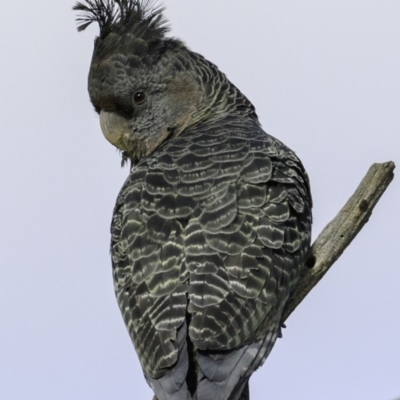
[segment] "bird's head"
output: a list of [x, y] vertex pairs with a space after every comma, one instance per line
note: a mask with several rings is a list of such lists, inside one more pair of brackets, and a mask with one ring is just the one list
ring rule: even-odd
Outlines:
[[100, 116], [101, 128], [106, 139], [123, 152], [134, 163], [149, 155], [171, 136], [177, 136], [186, 128], [199, 120], [205, 94], [201, 84], [186, 56], [189, 51], [179, 40], [164, 37], [168, 29], [160, 8], [154, 8], [151, 1], [115, 0], [86, 0], [85, 3], [79, 3], [73, 8], [82, 12], [78, 20], [81, 24], [77, 30], [83, 30], [91, 23], [97, 21], [100, 26], [100, 34], [95, 41], [94, 51], [89, 73], [88, 88], [91, 102]]

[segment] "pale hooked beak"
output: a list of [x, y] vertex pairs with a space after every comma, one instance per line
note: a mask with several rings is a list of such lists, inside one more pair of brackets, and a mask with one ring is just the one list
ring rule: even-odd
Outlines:
[[125, 118], [119, 115], [114, 112], [109, 112], [101, 110], [100, 115], [100, 123], [102, 131], [106, 139], [112, 144], [118, 148], [125, 151], [129, 150], [124, 142], [129, 138], [130, 128], [129, 121]]

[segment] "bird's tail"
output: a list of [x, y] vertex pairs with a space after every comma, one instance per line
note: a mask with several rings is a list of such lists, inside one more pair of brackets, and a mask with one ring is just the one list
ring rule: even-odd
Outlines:
[[249, 381], [247, 381], [242, 391], [239, 399], [237, 400], [250, 400], [249, 385]]
[[253, 372], [260, 367], [268, 356], [280, 332], [280, 327], [268, 332], [262, 340], [230, 351], [224, 351], [194, 350], [197, 376], [197, 386], [193, 387], [187, 380], [189, 368], [194, 369], [189, 360], [189, 353], [183, 328], [178, 335], [179, 351], [179, 358], [174, 368], [164, 374], [161, 378], [156, 379], [146, 378], [156, 395], [155, 400], [250, 400], [249, 389], [249, 380]]
[[263, 339], [255, 343], [251, 344], [226, 352], [221, 352], [197, 351], [197, 361], [199, 368], [199, 373], [197, 389], [193, 399], [196, 400], [249, 400], [249, 387], [248, 382], [252, 374], [258, 367], [262, 365], [272, 349], [278, 335], [280, 329], [273, 329], [267, 333]]

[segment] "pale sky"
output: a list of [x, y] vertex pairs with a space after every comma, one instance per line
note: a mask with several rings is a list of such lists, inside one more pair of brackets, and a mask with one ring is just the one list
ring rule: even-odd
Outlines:
[[[0, 147], [0, 260], [0, 400], [151, 400], [151, 392], [146, 383], [114, 298], [109, 251], [109, 227], [115, 199], [129, 169], [121, 169], [119, 153], [104, 139], [87, 94], [87, 77], [97, 26], [77, 34], [72, 1], [4, 1], [0, 15], [0, 111], [3, 141]], [[164, 0], [173, 35], [183, 39], [190, 47], [218, 65], [255, 105], [264, 129], [296, 151], [309, 173], [314, 201], [314, 238], [344, 204], [372, 163], [392, 160], [400, 164], [400, 2], [396, 0], [273, 0], [244, 1], [234, 0]], [[392, 400], [400, 395], [400, 179], [397, 175], [362, 232], [287, 322], [287, 328], [264, 365], [251, 379], [251, 400]]]

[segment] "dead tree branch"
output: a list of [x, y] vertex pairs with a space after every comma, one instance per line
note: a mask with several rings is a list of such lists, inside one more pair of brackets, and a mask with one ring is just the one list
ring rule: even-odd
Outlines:
[[291, 300], [283, 316], [284, 322], [312, 289], [320, 280], [352, 241], [358, 233], [368, 221], [376, 204], [391, 182], [394, 176], [395, 163], [390, 161], [385, 163], [377, 164], [372, 165], [354, 193], [337, 215], [322, 231], [312, 246], [306, 265], [310, 267], [306, 269], [295, 287]]

